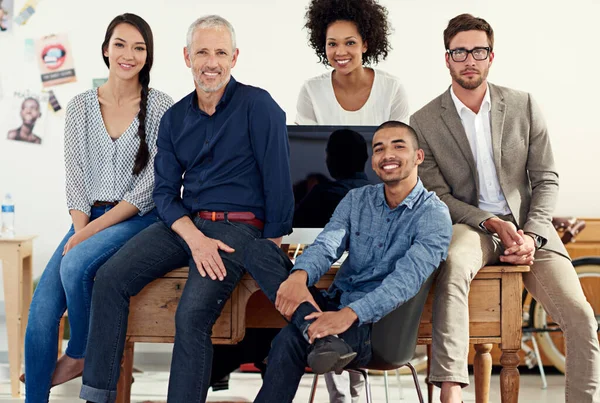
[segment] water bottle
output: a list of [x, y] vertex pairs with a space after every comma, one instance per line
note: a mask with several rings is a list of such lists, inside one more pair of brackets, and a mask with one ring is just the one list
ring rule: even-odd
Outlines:
[[4, 198], [1, 207], [2, 214], [1, 221], [2, 219], [1, 232], [1, 236], [4, 238], [14, 238], [15, 235], [14, 230], [14, 221], [15, 219], [14, 204], [11, 194], [7, 193]]

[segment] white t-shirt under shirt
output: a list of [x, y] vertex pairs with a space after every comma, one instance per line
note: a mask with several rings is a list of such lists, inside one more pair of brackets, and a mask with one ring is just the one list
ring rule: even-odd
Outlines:
[[335, 96], [332, 81], [332, 71], [310, 79], [304, 84], [300, 92], [297, 104], [297, 114], [295, 122], [300, 125], [378, 125], [390, 120], [395, 120], [408, 123], [409, 117], [409, 111], [406, 93], [398, 78], [386, 72], [374, 68], [374, 79], [370, 95], [362, 108], [356, 111], [348, 111], [342, 108]]

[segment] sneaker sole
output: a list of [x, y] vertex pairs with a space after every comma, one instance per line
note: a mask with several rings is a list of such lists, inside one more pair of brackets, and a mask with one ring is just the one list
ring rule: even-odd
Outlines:
[[342, 355], [335, 352], [324, 352], [317, 355], [312, 356], [309, 364], [314, 373], [319, 374], [323, 374], [334, 371], [342, 371], [345, 366], [347, 365], [356, 357], [357, 353], [353, 352]]

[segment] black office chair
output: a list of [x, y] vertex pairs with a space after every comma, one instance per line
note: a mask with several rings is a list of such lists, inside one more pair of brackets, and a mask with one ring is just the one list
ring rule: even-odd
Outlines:
[[[368, 379], [367, 370], [378, 370], [383, 371], [394, 370], [406, 366], [410, 369], [420, 402], [424, 403], [422, 394], [415, 369], [410, 363], [416, 349], [420, 319], [431, 287], [436, 275], [435, 271], [425, 282], [418, 293], [411, 299], [373, 325], [371, 340], [372, 350], [372, 359], [365, 368], [345, 368], [345, 370], [360, 373], [365, 379], [367, 403], [371, 403], [372, 399], [370, 385]], [[315, 374], [309, 399], [309, 403], [313, 403], [319, 375]]]

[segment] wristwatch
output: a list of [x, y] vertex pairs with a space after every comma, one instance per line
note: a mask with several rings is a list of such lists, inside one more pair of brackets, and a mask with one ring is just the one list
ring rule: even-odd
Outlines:
[[544, 243], [544, 238], [540, 236], [533, 233], [528, 232], [524, 234], [531, 236], [533, 238], [535, 245], [535, 247], [536, 251], [542, 247]]

